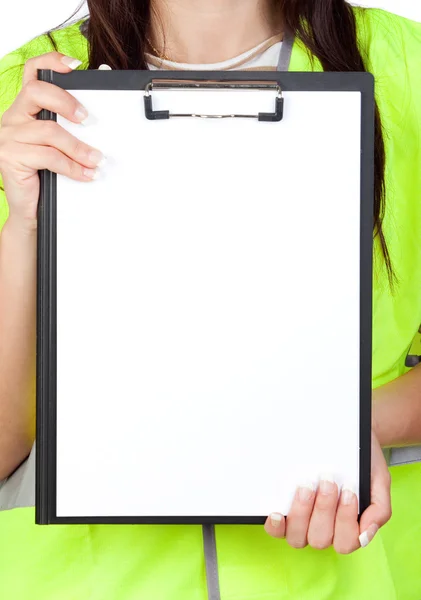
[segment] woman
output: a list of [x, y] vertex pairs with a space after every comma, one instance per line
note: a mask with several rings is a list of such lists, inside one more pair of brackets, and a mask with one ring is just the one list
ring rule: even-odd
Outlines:
[[[224, 600], [348, 600], [417, 600], [421, 599], [421, 451], [411, 448], [415, 464], [391, 467], [395, 517], [375, 535], [390, 518], [389, 473], [380, 447], [403, 447], [421, 444], [421, 367], [406, 368], [405, 358], [421, 322], [421, 25], [381, 11], [352, 8], [342, 0], [204, 0], [128, 1], [89, 0], [90, 19], [42, 36], [4, 58], [0, 64], [0, 110], [3, 114], [0, 132], [0, 165], [5, 189], [1, 196], [0, 283], [0, 479], [8, 478], [2, 487], [17, 490], [12, 501], [10, 493], [0, 513], [0, 598], [39, 599], [127, 600], [132, 599], [204, 600], [207, 596]], [[103, 166], [101, 150], [85, 146], [55, 124], [35, 121], [34, 114], [46, 107], [80, 124], [88, 114], [68, 92], [35, 80], [38, 67], [66, 73], [73, 68], [98, 68], [103, 62], [116, 69], [166, 68], [331, 70], [329, 71], [373, 71], [377, 82], [374, 291], [372, 504], [357, 523], [357, 499], [352, 490], [342, 489], [339, 499], [337, 485], [325, 478], [317, 490], [299, 488], [288, 519], [276, 512], [269, 516], [264, 528], [253, 526], [216, 526], [219, 579], [213, 574], [206, 583], [200, 526], [65, 526], [35, 527], [31, 502], [24, 496], [33, 462], [34, 422], [36, 212], [39, 186], [37, 169], [47, 168], [87, 184]]]

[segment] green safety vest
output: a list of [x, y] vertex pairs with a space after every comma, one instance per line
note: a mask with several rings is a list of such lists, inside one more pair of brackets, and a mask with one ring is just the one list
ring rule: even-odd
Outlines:
[[[28, 475], [23, 475], [18, 486], [14, 475], [0, 487], [0, 599], [5, 600], [206, 600], [207, 596], [202, 534], [201, 526], [132, 525], [60, 525], [44, 527], [34, 525], [34, 507], [16, 508], [25, 504], [20, 495]], [[377, 98], [382, 116], [387, 156], [387, 209], [384, 222], [384, 230], [394, 268], [399, 278], [399, 286], [393, 295], [389, 289], [387, 276], [377, 240], [374, 250], [373, 341], [373, 389], [406, 373], [405, 359], [416, 337], [421, 321], [421, 24], [379, 10], [355, 8], [360, 48], [369, 70], [375, 75]], [[229, 600], [421, 600], [421, 454], [405, 452], [393, 462], [408, 463], [391, 467], [394, 516], [369, 546], [348, 556], [337, 555], [334, 550], [291, 549], [285, 541], [270, 538], [260, 526], [217, 525], [216, 532], [221, 599]], [[0, 60], [0, 115], [12, 104], [20, 88], [23, 66], [28, 58], [52, 51], [48, 37], [41, 36]], [[80, 22], [54, 33], [59, 51], [82, 61], [81, 69], [87, 68], [87, 41], [81, 33]], [[302, 43], [294, 41], [289, 71], [323, 70], [316, 59], [313, 66]], [[15, 508], [2, 510], [1, 491], [15, 485]], [[7, 217], [8, 210], [4, 193], [0, 192], [0, 228]], [[33, 466], [33, 452], [26, 465]], [[338, 388], [338, 403], [342, 393]]]

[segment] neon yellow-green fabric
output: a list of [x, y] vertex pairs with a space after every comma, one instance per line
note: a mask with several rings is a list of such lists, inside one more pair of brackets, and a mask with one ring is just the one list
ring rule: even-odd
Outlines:
[[[196, 526], [35, 526], [33, 508], [0, 512], [0, 599], [9, 600], [207, 600], [201, 527]], [[421, 321], [421, 25], [379, 10], [356, 9], [360, 48], [376, 78], [378, 100], [383, 120], [387, 154], [387, 212], [384, 225], [390, 252], [400, 283], [394, 296], [390, 293], [377, 246], [375, 251], [373, 377], [374, 388], [403, 374], [405, 357]], [[269, 538], [260, 526], [216, 526], [222, 600], [421, 600], [421, 464], [392, 468], [394, 517], [381, 531], [370, 546], [349, 556], [339, 556], [331, 549], [324, 551], [291, 549], [285, 541]], [[0, 113], [9, 107], [19, 89], [23, 63], [28, 58], [51, 50], [49, 41], [43, 36], [4, 58], [0, 63]], [[82, 69], [87, 65], [87, 46], [76, 25], [55, 34], [60, 51], [83, 61]], [[290, 68], [294, 71], [309, 71], [312, 67], [302, 46], [295, 42]], [[0, 198], [0, 227], [8, 215], [4, 194]], [[317, 60], [314, 68], [320, 70]]]

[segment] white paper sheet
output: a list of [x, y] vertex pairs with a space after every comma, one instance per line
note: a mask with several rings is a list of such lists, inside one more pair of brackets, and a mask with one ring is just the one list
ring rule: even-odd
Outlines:
[[[356, 92], [285, 92], [285, 116], [278, 124], [243, 119], [146, 121], [141, 91], [72, 91], [96, 119], [87, 128], [58, 119], [71, 133], [104, 152], [108, 159], [98, 180], [84, 184], [58, 176], [57, 317], [57, 516], [262, 516], [276, 510], [287, 514], [296, 485], [310, 480], [316, 484], [321, 473], [333, 473], [338, 483], [359, 483], [359, 338], [360, 142], [361, 94]], [[153, 92], [154, 108], [176, 112], [272, 112], [275, 94], [270, 91], [176, 91]]]

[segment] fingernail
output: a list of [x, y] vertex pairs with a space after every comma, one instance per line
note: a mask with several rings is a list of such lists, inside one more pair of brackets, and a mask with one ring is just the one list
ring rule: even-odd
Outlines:
[[95, 180], [98, 176], [99, 174], [99, 170], [98, 169], [94, 169], [84, 168], [83, 170], [83, 174], [87, 177], [93, 180]]
[[99, 167], [103, 165], [106, 161], [106, 157], [98, 150], [93, 150], [89, 152], [88, 156], [89, 160], [97, 166]]
[[330, 494], [334, 492], [335, 488], [335, 481], [333, 475], [329, 474], [324, 474], [320, 477], [319, 490], [322, 494]]
[[272, 526], [276, 528], [279, 528], [281, 524], [283, 517], [284, 516], [279, 513], [272, 513], [270, 516]]
[[101, 64], [98, 68], [98, 70], [112, 70], [112, 69], [109, 65], [105, 64]]
[[73, 70], [75, 69], [82, 64], [82, 61], [73, 58], [68, 56], [65, 56], [61, 58], [61, 62]]
[[90, 114], [80, 123], [84, 126], [90, 126], [95, 124], [98, 122], [96, 118], [91, 114]]
[[88, 117], [89, 116], [88, 112], [84, 107], [80, 105], [77, 109], [74, 114], [75, 118], [80, 122], [81, 122], [85, 121]]
[[353, 485], [351, 484], [345, 484], [342, 486], [341, 495], [341, 503], [344, 505], [349, 505], [352, 503], [355, 496], [355, 489]]
[[372, 540], [377, 532], [379, 528], [376, 524], [372, 524], [370, 527], [359, 536], [359, 540], [361, 545], [361, 547], [366, 547]]
[[309, 483], [300, 484], [298, 488], [298, 496], [300, 501], [303, 502], [307, 502], [310, 500], [315, 489], [312, 483], [308, 482]]

